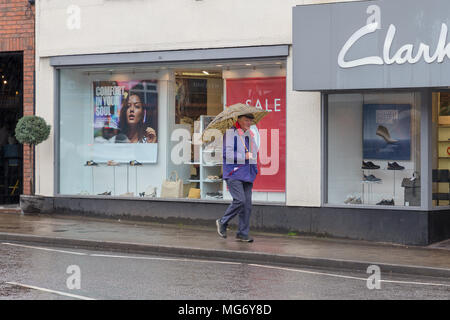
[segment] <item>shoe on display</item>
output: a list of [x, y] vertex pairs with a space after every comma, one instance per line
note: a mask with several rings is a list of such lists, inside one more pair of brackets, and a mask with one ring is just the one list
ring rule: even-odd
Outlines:
[[388, 164], [388, 170], [403, 170], [406, 168], [402, 166], [401, 166], [396, 162], [390, 163], [389, 161]]
[[112, 160], [109, 160], [107, 163], [108, 166], [117, 166], [120, 164]]
[[348, 196], [346, 200], [343, 202], [346, 204], [348, 204], [355, 200], [355, 197], [353, 196]]
[[392, 139], [388, 130], [385, 126], [379, 125], [376, 131], [376, 135], [377, 135], [381, 137], [389, 144], [393, 144], [398, 142], [398, 140]]
[[379, 182], [383, 180], [379, 178], [378, 178], [373, 175], [369, 175], [369, 176], [364, 175], [363, 181], [370, 182]]
[[355, 198], [348, 203], [352, 204], [362, 204], [362, 201], [360, 197], [356, 198]]
[[128, 197], [134, 197], [134, 193], [132, 192], [128, 192], [123, 194], [119, 195], [121, 196]]
[[95, 161], [91, 160], [87, 161], [85, 165], [88, 166], [98, 166], [98, 165]]
[[136, 160], [133, 160], [129, 162], [129, 165], [132, 166], [142, 166], [142, 163], [141, 163]]
[[381, 167], [377, 165], [376, 165], [372, 162], [371, 161], [367, 162], [364, 162], [363, 160], [362, 165], [362, 169], [369, 170], [373, 170], [378, 169]]
[[106, 191], [103, 193], [97, 195], [111, 195], [111, 191]]
[[383, 200], [376, 204], [377, 205], [384, 205], [393, 206], [395, 205], [394, 200], [395, 199], [387, 200], [383, 199]]

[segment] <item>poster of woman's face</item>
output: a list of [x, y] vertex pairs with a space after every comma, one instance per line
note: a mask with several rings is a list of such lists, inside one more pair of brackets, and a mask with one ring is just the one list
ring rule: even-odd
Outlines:
[[157, 104], [158, 97], [156, 80], [141, 80], [139, 81], [95, 81], [93, 86], [94, 90], [94, 139], [95, 143], [157, 143], [158, 139]]

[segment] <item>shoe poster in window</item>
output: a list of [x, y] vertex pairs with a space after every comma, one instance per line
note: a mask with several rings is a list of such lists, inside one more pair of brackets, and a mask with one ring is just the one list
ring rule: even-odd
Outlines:
[[92, 150], [94, 159], [98, 161], [104, 161], [108, 159], [113, 159], [120, 162], [127, 162], [132, 158], [142, 162], [156, 162], [157, 158], [158, 126], [158, 80], [130, 80], [128, 81], [93, 81], [93, 117], [94, 125]]
[[407, 104], [364, 104], [363, 109], [363, 158], [367, 159], [390, 160], [411, 160], [411, 105]]

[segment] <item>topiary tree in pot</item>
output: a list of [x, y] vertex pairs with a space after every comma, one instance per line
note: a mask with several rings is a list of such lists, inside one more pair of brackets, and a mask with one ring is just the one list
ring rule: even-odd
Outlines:
[[34, 195], [34, 170], [32, 162], [32, 151], [34, 151], [34, 147], [39, 144], [48, 139], [51, 130], [51, 126], [46, 123], [44, 119], [38, 116], [33, 115], [31, 116], [25, 116], [20, 119], [17, 124], [15, 130], [15, 137], [20, 143], [24, 145], [29, 145], [29, 159], [31, 167], [30, 189], [32, 195]]

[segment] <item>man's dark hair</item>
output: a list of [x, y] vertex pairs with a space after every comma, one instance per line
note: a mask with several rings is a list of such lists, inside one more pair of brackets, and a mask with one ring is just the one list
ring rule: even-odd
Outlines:
[[253, 120], [255, 118], [253, 114], [247, 114], [239, 116], [238, 115], [238, 119], [244, 117], [248, 118]]

